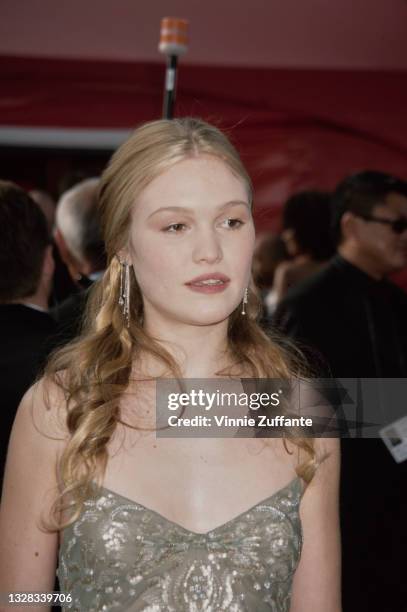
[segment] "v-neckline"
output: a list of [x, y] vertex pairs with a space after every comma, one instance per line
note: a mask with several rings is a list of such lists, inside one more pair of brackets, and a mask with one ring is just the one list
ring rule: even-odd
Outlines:
[[166, 523], [174, 526], [186, 533], [194, 536], [207, 537], [227, 527], [237, 521], [250, 512], [262, 505], [266, 504], [292, 486], [295, 481], [301, 481], [300, 476], [295, 476], [291, 481], [266, 498], [261, 500], [255, 504], [224, 523], [216, 527], [205, 532], [199, 532], [189, 529], [166, 517], [159, 512], [152, 509], [139, 502], [118, 493], [104, 486], [100, 487], [100, 490], [109, 493], [126, 501], [125, 503], [138, 507], [159, 518]]

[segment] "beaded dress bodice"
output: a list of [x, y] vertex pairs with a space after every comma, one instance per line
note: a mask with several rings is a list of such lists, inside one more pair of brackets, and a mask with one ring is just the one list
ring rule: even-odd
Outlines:
[[73, 602], [63, 608], [82, 612], [109, 612], [113, 611], [146, 612], [214, 612], [224, 610], [232, 612], [288, 612], [290, 606], [292, 579], [300, 557], [302, 536], [299, 508], [303, 487], [298, 476], [282, 489], [226, 523], [206, 533], [196, 533], [185, 528], [144, 506], [105, 488], [100, 489], [94, 498], [87, 500], [81, 516], [71, 525], [64, 529], [59, 554], [58, 574], [61, 592], [72, 594]]

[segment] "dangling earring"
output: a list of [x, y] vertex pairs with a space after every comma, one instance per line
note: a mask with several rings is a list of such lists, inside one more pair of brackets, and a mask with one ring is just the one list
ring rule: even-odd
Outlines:
[[241, 314], [244, 315], [246, 314], [245, 307], [245, 306], [248, 302], [248, 288], [246, 287], [244, 294], [242, 305], [242, 307]]
[[130, 264], [125, 262], [121, 263], [120, 280], [120, 285], [119, 298], [118, 302], [121, 307], [122, 311], [125, 321], [127, 327], [129, 327], [130, 298]]

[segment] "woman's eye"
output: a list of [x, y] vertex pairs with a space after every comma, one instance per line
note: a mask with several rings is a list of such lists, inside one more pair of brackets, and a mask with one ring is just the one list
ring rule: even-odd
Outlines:
[[237, 229], [244, 225], [244, 222], [239, 219], [233, 218], [229, 218], [225, 220], [225, 223], [227, 223], [227, 227], [230, 229]]
[[180, 229], [186, 227], [185, 224], [181, 223], [173, 223], [175, 224], [171, 224], [165, 228], [164, 229], [163, 231], [170, 233], [178, 233], [182, 230]]

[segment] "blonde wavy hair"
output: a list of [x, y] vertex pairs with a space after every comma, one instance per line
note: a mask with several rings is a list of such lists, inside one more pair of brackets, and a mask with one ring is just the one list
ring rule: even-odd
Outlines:
[[[101, 178], [99, 201], [108, 264], [104, 276], [91, 289], [81, 335], [69, 344], [53, 354], [45, 369], [45, 379], [54, 383], [63, 393], [67, 407], [66, 426], [70, 437], [60, 460], [59, 471], [64, 487], [53, 507], [54, 524], [62, 528], [74, 522], [82, 512], [84, 500], [94, 492], [94, 482], [101, 484], [108, 460], [107, 444], [111, 439], [120, 420], [120, 399], [129, 384], [132, 365], [139, 355], [149, 355], [160, 361], [171, 377], [181, 379], [180, 368], [169, 352], [143, 329], [143, 298], [133, 270], [131, 274], [130, 319], [128, 328], [118, 302], [121, 268], [117, 255], [127, 245], [132, 209], [139, 194], [159, 174], [183, 159], [204, 154], [220, 158], [245, 184], [252, 204], [252, 184], [237, 151], [226, 136], [217, 128], [199, 119], [183, 118], [149, 122], [136, 129], [132, 136], [116, 151]], [[266, 334], [259, 325], [261, 302], [253, 284], [249, 290], [246, 316], [242, 317], [239, 306], [231, 313], [228, 323], [228, 345], [234, 360], [230, 372], [224, 370], [218, 374], [226, 376], [233, 371], [250, 372], [253, 378], [272, 378], [289, 379], [301, 375], [304, 370], [299, 354], [285, 346], [281, 340]], [[307, 453], [307, 460], [297, 467], [297, 474], [308, 482], [314, 474], [317, 463], [312, 439], [297, 436], [288, 430], [284, 436]], [[68, 520], [61, 522], [61, 510], [70, 510]]]

